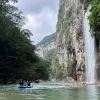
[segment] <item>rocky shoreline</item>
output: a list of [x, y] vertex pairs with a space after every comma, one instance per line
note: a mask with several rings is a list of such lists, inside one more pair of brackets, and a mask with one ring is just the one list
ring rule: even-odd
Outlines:
[[92, 83], [91, 84], [83, 82], [81, 83], [76, 82], [78, 83], [74, 82], [76, 83], [67, 83], [66, 86], [73, 87], [78, 87], [91, 86], [100, 86], [100, 82]]

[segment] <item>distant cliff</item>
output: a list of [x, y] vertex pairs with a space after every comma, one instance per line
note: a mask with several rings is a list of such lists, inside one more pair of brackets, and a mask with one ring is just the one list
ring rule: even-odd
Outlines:
[[51, 43], [56, 41], [56, 33], [54, 33], [52, 34], [47, 36], [43, 38], [40, 42], [36, 44], [36, 47], [42, 46], [46, 46]]
[[36, 46], [36, 52], [40, 57], [45, 58], [51, 50], [52, 50], [56, 48], [56, 43], [55, 45], [56, 39], [56, 33], [54, 33], [50, 35], [43, 38], [44, 39], [40, 41]]

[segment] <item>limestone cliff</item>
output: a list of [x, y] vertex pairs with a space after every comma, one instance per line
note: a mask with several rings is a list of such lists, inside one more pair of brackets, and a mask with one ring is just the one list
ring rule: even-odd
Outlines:
[[45, 37], [38, 43], [37, 42], [36, 49], [36, 53], [37, 53], [39, 57], [45, 58], [47, 56], [48, 52], [56, 48], [56, 43], [55, 45], [56, 39], [56, 33], [54, 33]]
[[[60, 66], [60, 69], [63, 70], [63, 77], [66, 80], [72, 79], [77, 80], [84, 80], [85, 76], [85, 64], [84, 43], [83, 30], [83, 26], [84, 10], [84, 5], [82, 1], [83, 0], [60, 0], [59, 11], [57, 26], [57, 35], [56, 44], [57, 48], [56, 51], [56, 55], [58, 62]], [[64, 66], [61, 66], [62, 65]]]
[[37, 53], [39, 57], [45, 58], [45, 57], [49, 51], [50, 51], [56, 48], [56, 46], [55, 42], [52, 41], [52, 42], [45, 46], [46, 45], [41, 45], [36, 48], [36, 53]]

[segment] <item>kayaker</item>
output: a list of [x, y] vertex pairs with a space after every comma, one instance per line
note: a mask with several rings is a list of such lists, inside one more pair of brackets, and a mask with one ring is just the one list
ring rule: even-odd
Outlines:
[[30, 82], [27, 81], [27, 85], [30, 86]]
[[39, 83], [39, 80], [35, 80], [35, 83]]
[[18, 84], [22, 85], [25, 83], [21, 80], [22, 81]]
[[28, 85], [27, 82], [23, 82], [25, 83], [22, 85], [27, 86]]

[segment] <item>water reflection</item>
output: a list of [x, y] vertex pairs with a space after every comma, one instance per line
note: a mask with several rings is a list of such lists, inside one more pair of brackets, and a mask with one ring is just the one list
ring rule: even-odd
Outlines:
[[20, 89], [20, 93], [23, 95], [27, 95], [29, 97], [35, 98], [31, 100], [37, 100], [35, 99], [42, 100], [40, 99], [47, 100], [100, 100], [100, 87], [96, 87], [91, 85], [86, 87], [67, 87], [61, 86], [63, 87], [57, 86], [53, 85], [55, 84], [50, 85], [46, 84], [44, 85], [42, 84], [34, 86], [34, 88], [30, 89]]
[[30, 94], [32, 94], [33, 90], [32, 92], [32, 89], [22, 89], [24, 88], [20, 89], [22, 88], [19, 89], [22, 94], [27, 94], [25, 95]]
[[89, 99], [87, 100], [100, 100], [100, 97], [98, 95], [99, 92], [97, 87], [95, 86], [88, 86], [87, 89], [88, 93], [88, 97]]
[[90, 86], [76, 87], [71, 87], [60, 84], [34, 84], [33, 88], [27, 89], [20, 89], [15, 86], [16, 85], [10, 86], [11, 85], [4, 87], [6, 86], [1, 86], [0, 89], [0, 100], [42, 100], [40, 99], [45, 100], [100, 100], [100, 87], [96, 87], [91, 85]]
[[[76, 93], [75, 97], [74, 95], [75, 99], [71, 99], [72, 100], [100, 100], [100, 93], [99, 95], [100, 91], [100, 89], [99, 91], [100, 87], [92, 86], [93, 85], [85, 87], [78, 88], [76, 89]], [[70, 100], [70, 99], [69, 99], [69, 100]]]

